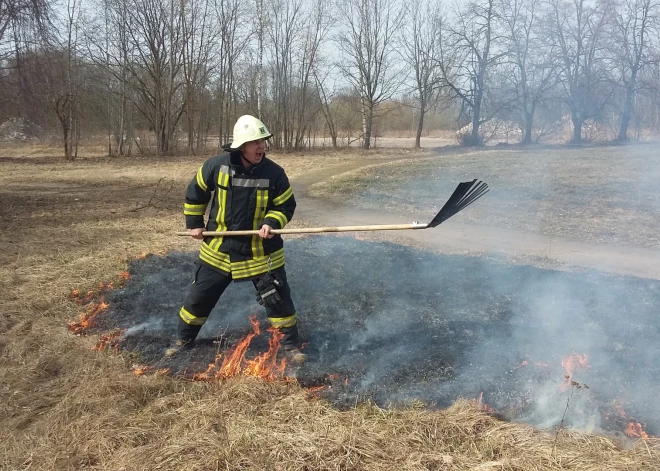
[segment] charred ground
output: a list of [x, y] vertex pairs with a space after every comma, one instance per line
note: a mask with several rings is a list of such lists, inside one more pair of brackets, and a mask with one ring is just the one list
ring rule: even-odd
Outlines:
[[[287, 371], [303, 386], [326, 386], [319, 394], [343, 409], [369, 399], [382, 406], [409, 405], [414, 399], [432, 406], [447, 407], [459, 397], [483, 399], [500, 416], [544, 427], [563, 425], [589, 430], [622, 431], [630, 420], [640, 422], [648, 434], [660, 434], [660, 411], [651, 391], [660, 387], [660, 366], [648, 360], [660, 354], [660, 327], [655, 308], [660, 302], [660, 282], [635, 278], [610, 276], [595, 272], [570, 273], [496, 263], [472, 257], [433, 254], [390, 243], [361, 241], [352, 237], [316, 236], [288, 241], [288, 272], [301, 322], [301, 331], [310, 360], [305, 367]], [[129, 281], [123, 288], [106, 293], [110, 308], [98, 317], [95, 332], [126, 328], [119, 347], [137, 353], [141, 362], [187, 377], [203, 372], [218, 352], [228, 348], [252, 329], [247, 317], [256, 314], [266, 324], [249, 283], [232, 284], [204, 326], [198, 347], [173, 359], [164, 359], [162, 353], [175, 335], [178, 309], [186, 292], [196, 253], [171, 253], [163, 257], [151, 256], [131, 263]], [[571, 372], [561, 362], [572, 355], [584, 355], [589, 360]], [[267, 350], [267, 336], [263, 335], [251, 344], [252, 356]]]

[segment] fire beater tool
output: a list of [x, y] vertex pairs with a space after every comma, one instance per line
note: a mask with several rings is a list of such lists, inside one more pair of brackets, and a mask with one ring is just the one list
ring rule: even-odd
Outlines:
[[[416, 222], [409, 224], [383, 225], [348, 226], [299, 228], [289, 229], [272, 229], [271, 234], [291, 234], [337, 232], [397, 230], [424, 229], [436, 227], [471, 204], [489, 191], [488, 184], [475, 179], [471, 181], [459, 183], [451, 196], [432, 220], [427, 224]], [[239, 230], [235, 231], [203, 231], [202, 236], [240, 236], [257, 235], [260, 230]], [[190, 232], [176, 232], [177, 236], [189, 236]]]

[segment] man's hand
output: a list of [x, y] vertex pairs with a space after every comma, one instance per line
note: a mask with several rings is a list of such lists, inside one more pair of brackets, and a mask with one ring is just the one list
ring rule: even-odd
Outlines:
[[205, 231], [205, 228], [193, 228], [195, 229], [190, 229], [190, 234], [192, 238], [197, 239], [202, 239], [205, 237], [201, 234]]
[[259, 236], [262, 238], [270, 239], [274, 237], [275, 234], [271, 233], [272, 229], [272, 227], [268, 225], [264, 224], [259, 231]]

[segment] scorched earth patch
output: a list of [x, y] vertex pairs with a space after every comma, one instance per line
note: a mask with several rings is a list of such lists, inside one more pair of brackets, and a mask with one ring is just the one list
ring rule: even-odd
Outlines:
[[175, 337], [178, 311], [189, 287], [197, 253], [150, 255], [132, 262], [123, 287], [106, 290], [71, 327], [74, 332], [100, 334], [98, 347], [136, 352], [141, 361], [135, 372], [162, 371], [201, 380], [214, 380], [242, 373], [274, 379], [288, 376], [339, 407], [349, 407], [368, 398], [383, 406], [407, 404], [418, 399], [432, 407], [445, 407], [459, 397], [472, 398], [488, 410], [506, 418], [548, 428], [563, 425], [589, 431], [621, 432], [631, 436], [660, 435], [660, 363], [660, 320], [656, 312], [660, 301], [660, 281], [611, 276], [596, 272], [569, 273], [524, 266], [510, 266], [480, 258], [433, 254], [398, 245], [338, 236], [315, 236], [285, 240], [288, 275], [309, 362], [294, 369], [277, 356], [277, 343], [268, 330], [265, 314], [255, 300], [252, 283], [234, 283], [229, 287], [203, 327], [196, 348], [167, 359], [162, 354]]

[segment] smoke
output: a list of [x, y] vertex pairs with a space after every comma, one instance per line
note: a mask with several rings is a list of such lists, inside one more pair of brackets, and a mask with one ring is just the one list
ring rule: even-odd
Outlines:
[[[506, 267], [484, 260], [471, 274], [462, 269], [450, 283], [463, 283], [472, 296], [485, 298], [482, 303], [475, 300], [474, 307], [483, 309], [485, 330], [460, 325], [475, 315], [469, 312], [451, 333], [472, 337], [476, 343], [465, 350], [466, 357], [451, 379], [405, 384], [398, 388], [392, 399], [403, 400], [410, 397], [437, 398], [437, 404], [456, 394], [474, 397], [485, 391], [485, 399], [512, 418], [547, 427], [563, 424], [590, 431], [613, 422], [642, 417], [657, 428], [660, 411], [651, 390], [658, 387], [658, 370], [653, 357], [659, 353], [659, 323], [651, 307], [657, 300], [657, 283], [650, 280], [610, 276], [590, 270], [578, 275], [538, 269]], [[657, 278], [657, 252], [638, 250], [623, 251], [605, 246], [590, 253], [590, 247], [579, 242], [625, 244], [633, 247], [657, 249], [660, 245], [657, 229], [660, 219], [660, 194], [655, 183], [660, 170], [656, 147], [640, 146], [625, 148], [625, 156], [621, 147], [571, 150], [511, 151], [489, 151], [431, 160], [422, 164], [382, 166], [372, 171], [368, 185], [359, 195], [367, 206], [382, 208], [384, 201], [401, 213], [408, 209], [423, 221], [432, 218], [457, 182], [481, 178], [492, 188], [488, 195], [444, 225], [449, 227], [456, 221], [490, 226], [490, 241], [486, 232], [479, 232], [479, 243], [486, 239], [486, 247], [507, 250], [510, 255], [544, 257], [557, 264], [566, 259], [621, 273], [646, 273]], [[569, 374], [561, 360], [577, 354], [587, 357], [589, 362]], [[426, 269], [419, 263], [417, 278], [433, 277], [447, 267]], [[563, 248], [554, 238], [578, 241]], [[455, 313], [464, 309], [456, 301], [447, 312]], [[511, 230], [519, 230], [526, 238], [517, 238]], [[461, 228], [468, 239], [471, 227]], [[439, 235], [438, 246], [448, 246]], [[481, 269], [486, 276], [474, 276]]]
[[146, 332], [156, 330], [163, 330], [163, 318], [151, 318], [146, 321], [134, 326], [130, 327], [123, 332], [122, 337], [123, 338], [129, 337], [135, 335], [144, 335]]

